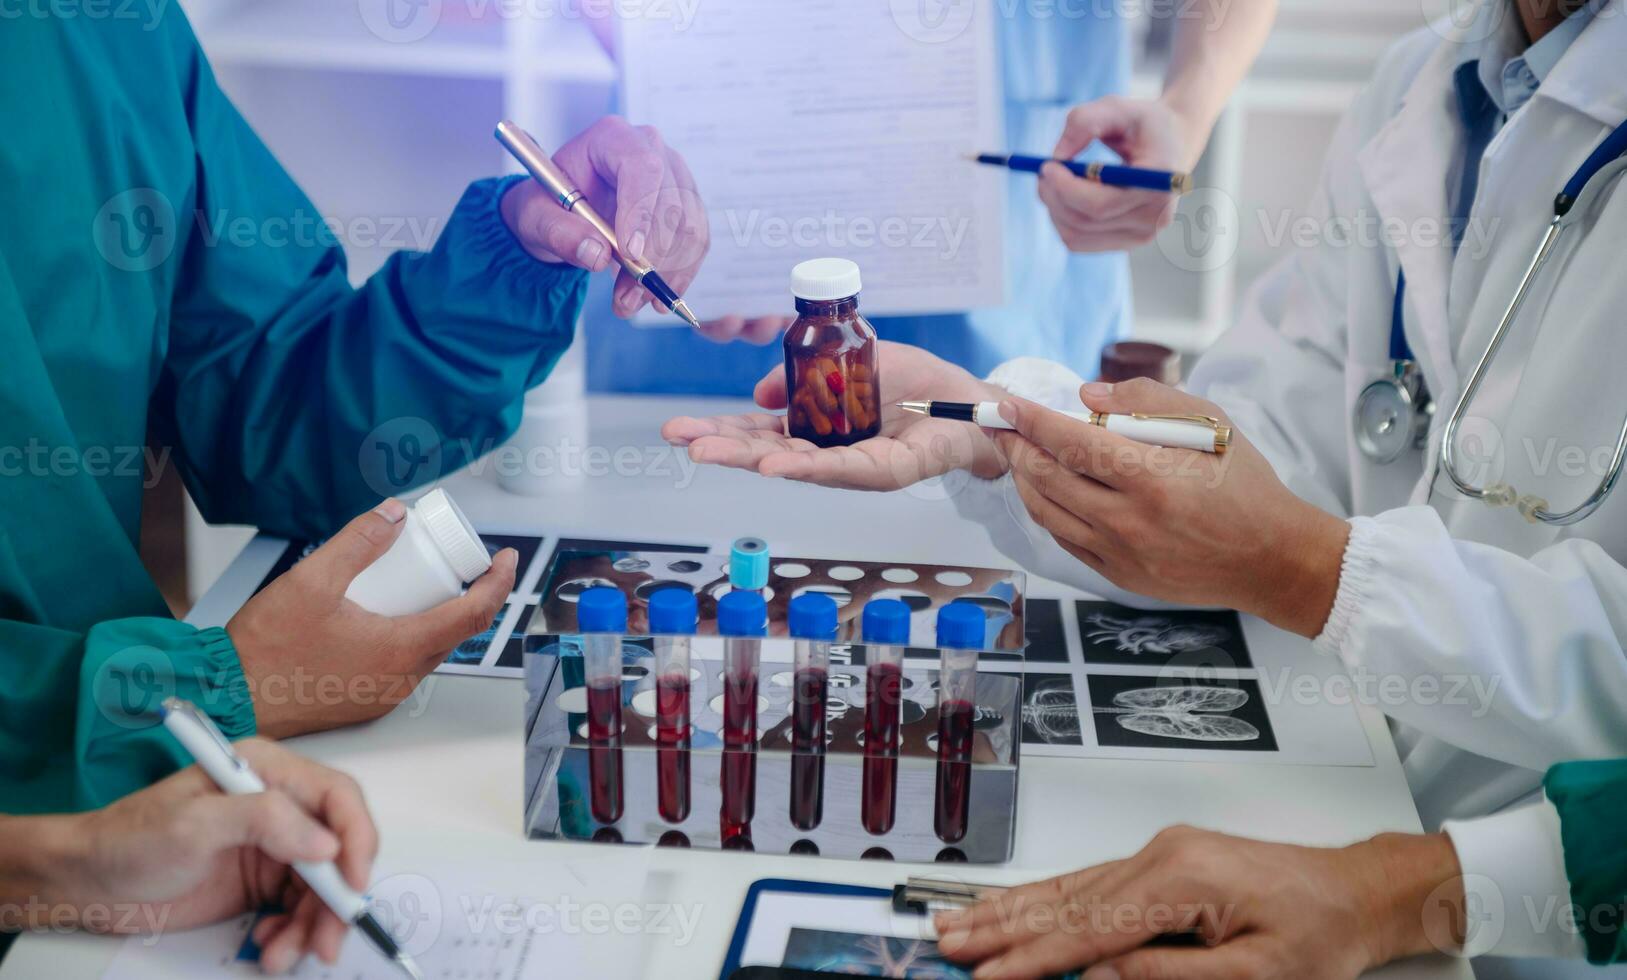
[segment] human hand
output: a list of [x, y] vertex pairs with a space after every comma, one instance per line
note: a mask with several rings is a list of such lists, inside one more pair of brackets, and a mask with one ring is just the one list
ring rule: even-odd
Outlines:
[[[1456, 852], [1445, 835], [1385, 835], [1338, 850], [1258, 842], [1183, 826], [1163, 831], [1133, 857], [997, 893], [972, 908], [936, 916], [940, 950], [954, 962], [977, 963], [976, 980], [1043, 977], [1089, 967], [1083, 980], [1217, 980], [1239, 976], [1263, 980], [1346, 980], [1389, 961], [1433, 949], [1448, 950], [1461, 946], [1463, 895]], [[1145, 946], [1159, 936], [1194, 931], [1204, 947]]]
[[[346, 881], [360, 892], [367, 889], [379, 839], [358, 785], [350, 778], [262, 740], [249, 739], [234, 746], [269, 787], [264, 793], [226, 796], [194, 765], [101, 810], [81, 814], [33, 818], [45, 837], [41, 849], [53, 854], [43, 891], [49, 902], [75, 909], [77, 926], [95, 931], [185, 930], [274, 904], [288, 911], [261, 921], [254, 936], [262, 949], [261, 965], [268, 973], [284, 972], [309, 952], [335, 963], [347, 927], [288, 867], [295, 861], [335, 861]], [[121, 904], [141, 910], [132, 916], [99, 914]]]
[[458, 643], [489, 628], [513, 587], [518, 553], [507, 548], [494, 557], [492, 565], [463, 595], [420, 614], [396, 617], [374, 615], [344, 597], [353, 578], [387, 551], [402, 531], [406, 507], [392, 498], [358, 518], [250, 600], [226, 625], [253, 695], [259, 733], [278, 738], [360, 722], [382, 716], [410, 694]]
[[[1347, 524], [1293, 495], [1255, 447], [1236, 431], [1224, 455], [1149, 446], [1020, 399], [1010, 399], [1001, 409], [1018, 431], [998, 433], [1018, 490], [1029, 513], [1067, 551], [1117, 585], [1135, 593], [1185, 604], [1224, 606], [1255, 614], [1300, 635], [1315, 636], [1322, 630], [1336, 595], [1348, 530]], [[1144, 378], [1115, 385], [1091, 383], [1081, 388], [1081, 400], [1093, 411], [1117, 414], [1199, 414], [1230, 422], [1216, 405]]]
[[[626, 256], [646, 260], [676, 292], [683, 294], [694, 280], [711, 241], [708, 218], [693, 177], [681, 155], [665, 145], [656, 129], [648, 126], [634, 127], [619, 117], [603, 117], [558, 150], [552, 161], [568, 175], [595, 211], [611, 225]], [[505, 194], [501, 203], [502, 217], [530, 254], [544, 262], [565, 262], [597, 273], [615, 263], [608, 242], [587, 220], [560, 207], [552, 195], [536, 181], [518, 181]], [[613, 312], [628, 319], [654, 298], [623, 269], [614, 284]]]
[[[988, 433], [968, 423], [903, 413], [892, 404], [902, 400], [929, 399], [967, 401], [999, 400], [1007, 393], [918, 347], [879, 341], [877, 368], [885, 397], [880, 435], [847, 447], [821, 448], [786, 434], [784, 415], [762, 413], [704, 418], [675, 417], [663, 426], [662, 435], [671, 444], [687, 447], [694, 461], [752, 470], [764, 475], [849, 489], [894, 490], [962, 468], [989, 479], [1000, 474], [1004, 466]], [[757, 383], [754, 396], [758, 405], [771, 411], [787, 408], [785, 371], [777, 368]]]
[[[1173, 220], [1178, 200], [1175, 194], [1109, 186], [1075, 176], [1060, 164], [1048, 163], [1042, 168], [1037, 191], [1065, 245], [1074, 252], [1119, 251], [1147, 243]], [[1206, 136], [1196, 134], [1183, 118], [1162, 101], [1108, 96], [1073, 108], [1051, 156], [1064, 160], [1071, 160], [1097, 139], [1118, 154], [1128, 166], [1188, 172], [1199, 158]]]

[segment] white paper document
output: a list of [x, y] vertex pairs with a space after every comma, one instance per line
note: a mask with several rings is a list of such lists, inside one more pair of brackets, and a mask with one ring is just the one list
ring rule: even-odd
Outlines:
[[[709, 0], [695, 8], [692, 19], [625, 17], [619, 22], [625, 110], [631, 121], [655, 125], [691, 167], [711, 218], [711, 253], [686, 297], [699, 316], [792, 314], [788, 274], [795, 263], [823, 255], [849, 258], [861, 265], [865, 310], [869, 314], [933, 313], [999, 305], [1003, 302], [1004, 173], [963, 160], [963, 154], [1000, 149], [1004, 140], [993, 10], [984, 0], [956, 0], [956, 18], [947, 25], [921, 15], [915, 2], [808, 3], [801, 0]], [[672, 317], [651, 317], [650, 325], [677, 323]]]
[[[642, 903], [647, 858], [631, 853], [589, 863], [549, 864], [540, 851], [536, 861], [507, 863], [458, 862], [423, 871], [401, 871], [378, 878], [369, 894], [375, 913], [430, 980], [528, 980], [532, 978], [576, 976], [638, 976], [642, 969], [642, 931], [677, 927], [666, 909]], [[127, 939], [104, 975], [104, 980], [169, 980], [188, 977], [263, 977], [249, 935], [259, 916], [250, 913], [212, 927], [154, 937], [137, 935]], [[330, 967], [312, 955], [288, 975], [305, 980], [400, 980], [400, 970], [351, 929], [338, 963]]]

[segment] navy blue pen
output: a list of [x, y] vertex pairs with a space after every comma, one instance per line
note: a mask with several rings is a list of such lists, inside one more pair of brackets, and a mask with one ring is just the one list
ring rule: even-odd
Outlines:
[[984, 154], [967, 156], [979, 164], [1004, 167], [1019, 171], [1038, 173], [1046, 163], [1057, 163], [1077, 176], [1106, 185], [1178, 194], [1183, 194], [1191, 190], [1191, 175], [1186, 173], [1093, 162], [1070, 161], [1044, 157], [1015, 154]]

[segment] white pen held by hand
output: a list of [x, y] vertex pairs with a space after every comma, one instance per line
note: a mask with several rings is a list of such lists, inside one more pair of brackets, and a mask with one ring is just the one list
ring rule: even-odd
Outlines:
[[[1107, 414], [1084, 411], [1060, 413], [1067, 416], [1144, 444], [1220, 454], [1226, 452], [1231, 440], [1232, 428], [1211, 417], [1192, 415]], [[999, 403], [990, 401], [974, 403], [923, 401], [905, 401], [897, 404], [903, 411], [939, 418], [971, 422], [985, 428], [1011, 430], [1015, 427], [999, 414]]]
[[[162, 703], [163, 725], [188, 751], [207, 775], [228, 795], [247, 795], [264, 792], [267, 786], [235, 750], [209, 717], [189, 701], [171, 696]], [[331, 862], [295, 862], [292, 868], [340, 919], [355, 926], [387, 958], [394, 962], [407, 977], [423, 980], [415, 964], [369, 911], [367, 899], [348, 885], [335, 864]]]

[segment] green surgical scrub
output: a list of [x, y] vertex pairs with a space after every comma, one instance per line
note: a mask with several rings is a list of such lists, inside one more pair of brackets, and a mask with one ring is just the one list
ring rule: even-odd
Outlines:
[[1623, 920], [1627, 913], [1627, 803], [1627, 760], [1599, 760], [1564, 763], [1550, 768], [1544, 782], [1544, 792], [1559, 812], [1565, 864], [1573, 903], [1581, 913], [1578, 918], [1589, 961], [1596, 965], [1627, 963], [1627, 930]]
[[177, 3], [121, 17], [121, 5], [64, 7], [61, 15], [25, 11], [0, 25], [0, 813], [96, 807], [163, 776], [184, 759], [148, 713], [168, 693], [197, 701], [234, 739], [256, 731], [250, 692], [231, 639], [223, 629], [195, 629], [173, 619], [137, 556], [144, 455], [177, 467], [206, 518], [293, 536], [324, 536], [389, 494], [435, 478], [503, 440], [517, 426], [524, 392], [541, 381], [570, 342], [585, 289], [583, 273], [531, 260], [499, 218], [502, 181], [470, 186], [429, 253], [399, 253], [358, 290], [349, 285], [344, 257], [314, 207], [221, 92]]

